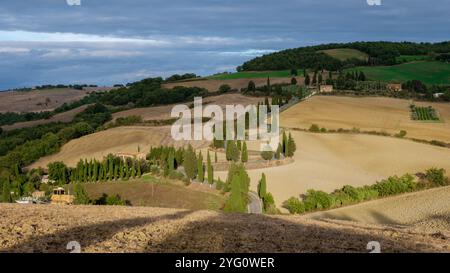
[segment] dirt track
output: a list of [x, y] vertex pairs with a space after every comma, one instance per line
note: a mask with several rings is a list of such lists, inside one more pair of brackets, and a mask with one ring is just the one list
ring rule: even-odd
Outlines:
[[38, 206], [29, 206], [0, 204], [0, 252], [68, 252], [65, 247], [69, 241], [76, 241], [80, 243], [82, 252], [257, 252], [368, 252], [366, 248], [368, 241], [380, 241], [383, 252], [449, 252], [449, 236], [444, 234], [419, 234], [409, 230], [384, 226], [332, 221], [327, 222], [288, 216], [269, 217], [262, 215], [223, 214], [218, 212], [202, 211], [195, 212], [179, 210], [136, 207], [107, 207], [79, 206], [61, 207], [48, 205]]

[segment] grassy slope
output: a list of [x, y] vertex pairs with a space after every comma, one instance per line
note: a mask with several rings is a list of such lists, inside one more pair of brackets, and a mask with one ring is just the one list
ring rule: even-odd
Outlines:
[[390, 82], [403, 82], [409, 80], [416, 79], [428, 84], [450, 84], [450, 65], [442, 62], [414, 62], [393, 66], [373, 67], [359, 67], [354, 69], [364, 72], [369, 79], [372, 80]]
[[84, 185], [87, 192], [92, 199], [98, 199], [104, 192], [110, 196], [118, 194], [124, 199], [130, 201], [132, 206], [144, 206], [185, 209], [194, 210], [220, 210], [225, 201], [225, 196], [206, 187], [203, 190], [191, 185], [187, 187], [180, 182], [166, 181], [161, 180], [152, 176], [144, 176], [140, 179], [118, 182], [85, 183]]
[[368, 56], [367, 54], [362, 52], [358, 50], [352, 49], [343, 48], [341, 49], [334, 49], [319, 51], [339, 60], [343, 61], [354, 58], [361, 60], [367, 60]]

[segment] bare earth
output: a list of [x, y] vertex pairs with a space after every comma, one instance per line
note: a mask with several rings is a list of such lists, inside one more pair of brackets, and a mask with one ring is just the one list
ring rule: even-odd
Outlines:
[[393, 225], [405, 225], [414, 227], [420, 231], [433, 232], [450, 232], [450, 186], [443, 188], [439, 188], [377, 200], [365, 203], [323, 212], [314, 213], [307, 216], [308, 218], [317, 219], [334, 219], [369, 223]]
[[194, 148], [200, 148], [208, 146], [210, 142], [204, 141], [194, 141], [190, 142], [182, 141], [174, 141], [171, 135], [171, 126], [156, 127], [138, 126], [131, 126], [127, 127], [120, 127], [102, 131], [73, 140], [62, 147], [59, 153], [45, 157], [32, 164], [29, 168], [36, 168], [41, 167], [45, 169], [49, 162], [62, 161], [68, 165], [74, 167], [80, 159], [101, 159], [111, 153], [126, 153], [137, 154], [139, 149], [144, 153], [148, 153], [151, 147], [161, 146], [160, 145], [180, 147], [191, 143]]
[[392, 134], [397, 133], [401, 130], [407, 130], [407, 137], [429, 140], [437, 140], [450, 142], [450, 103], [441, 103], [415, 102], [416, 105], [433, 106], [438, 112], [444, 122], [440, 123], [430, 123], [411, 120], [409, 106], [412, 101], [399, 99], [376, 97], [378, 98], [360, 98], [329, 96], [315, 96], [308, 100], [294, 106], [281, 114], [281, 125], [286, 127], [307, 129], [313, 124], [317, 124], [328, 129], [351, 129], [354, 127], [367, 131], [372, 130], [381, 131], [385, 131]]
[[51, 111], [65, 103], [73, 102], [81, 99], [89, 92], [94, 90], [88, 88], [83, 90], [67, 89], [58, 89], [40, 90], [25, 92], [18, 92], [14, 91], [10, 92], [0, 92], [0, 113], [11, 112], [32, 112]]
[[[333, 134], [318, 134], [295, 131], [292, 134], [297, 145], [297, 151], [294, 157], [295, 163], [278, 167], [248, 171], [251, 181], [251, 189], [256, 190], [258, 182], [263, 172], [267, 175], [267, 189], [273, 194], [277, 205], [280, 207], [284, 201], [293, 196], [298, 196], [304, 193], [309, 189], [321, 190], [327, 192], [331, 192], [346, 185], [360, 186], [374, 184], [375, 182], [393, 175], [402, 175], [408, 173], [414, 174], [432, 167], [444, 168], [450, 173], [450, 149], [395, 138], [367, 135]], [[228, 172], [216, 172], [216, 176], [225, 179]], [[255, 148], [249, 145], [249, 149]]]
[[85, 105], [80, 107], [79, 107], [66, 112], [60, 113], [55, 115], [48, 119], [34, 120], [36, 121], [21, 122], [10, 125], [2, 126], [2, 130], [8, 131], [17, 129], [34, 127], [40, 125], [46, 124], [54, 122], [64, 122], [66, 123], [71, 122], [76, 115], [84, 111], [88, 106], [89, 105]]
[[[166, 120], [171, 118], [171, 111], [175, 104], [169, 105], [153, 107], [141, 108], [136, 108], [120, 112], [113, 114], [113, 120], [114, 120], [120, 117], [125, 117], [134, 115], [141, 116], [143, 120], [147, 121], [154, 120]], [[204, 107], [210, 104], [220, 105], [223, 109], [227, 105], [231, 105], [240, 104], [246, 106], [252, 104], [256, 104], [260, 102], [264, 101], [264, 98], [260, 98], [248, 96], [243, 95], [234, 93], [235, 94], [227, 94], [203, 98]]]
[[82, 252], [199, 252], [203, 253], [214, 252], [244, 253], [249, 252], [367, 252], [366, 247], [369, 241], [380, 241], [383, 252], [450, 252], [448, 235], [420, 233], [403, 228], [334, 221], [320, 221], [291, 216], [282, 216], [272, 217], [261, 215], [229, 214], [207, 211], [194, 211], [140, 207], [68, 206], [34, 205], [25, 207], [20, 205], [0, 204], [0, 252], [67, 252], [66, 247], [69, 241], [76, 241], [80, 243]]

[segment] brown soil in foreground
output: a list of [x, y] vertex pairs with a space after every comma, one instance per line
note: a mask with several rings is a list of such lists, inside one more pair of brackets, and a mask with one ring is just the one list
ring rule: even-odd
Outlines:
[[[56, 154], [41, 158], [36, 162], [32, 164], [29, 168], [36, 168], [41, 167], [45, 169], [49, 162], [62, 161], [69, 166], [74, 167], [80, 159], [101, 159], [109, 154], [124, 153], [137, 154], [139, 149], [143, 153], [148, 153], [151, 147], [161, 146], [160, 145], [180, 147], [185, 145], [189, 142], [183, 141], [174, 141], [171, 135], [171, 126], [158, 127], [136, 126], [131, 126], [127, 127], [120, 127], [94, 133], [71, 141], [62, 147], [60, 152]], [[205, 141], [190, 141], [194, 148], [200, 148], [209, 146], [209, 142]]]
[[282, 113], [280, 118], [282, 126], [293, 128], [299, 128], [308, 129], [312, 124], [316, 124], [327, 129], [351, 129], [355, 127], [365, 131], [375, 130], [376, 131], [385, 131], [392, 134], [398, 133], [401, 130], [407, 130], [407, 137], [429, 140], [438, 140], [450, 143], [450, 103], [442, 103], [414, 102], [419, 106], [433, 106], [443, 120], [443, 122], [424, 122], [411, 120], [410, 105], [413, 101], [381, 97], [367, 97], [363, 98], [328, 96], [316, 96], [306, 101], [298, 104]]
[[89, 105], [83, 105], [83, 106], [73, 109], [69, 111], [57, 114], [48, 119], [44, 119], [32, 121], [15, 123], [16, 124], [3, 126], [2, 127], [3, 130], [8, 131], [17, 129], [34, 127], [40, 125], [46, 124], [54, 122], [62, 122], [66, 123], [71, 122], [76, 115], [84, 111], [88, 106]]
[[207, 211], [192, 211], [137, 207], [115, 207], [73, 206], [31, 205], [31, 206], [0, 204], [0, 252], [67, 252], [66, 247], [69, 241], [76, 241], [80, 243], [82, 252], [240, 252], [368, 252], [366, 248], [369, 241], [379, 241], [383, 252], [449, 252], [449, 237], [444, 234], [433, 234], [419, 233], [403, 228], [332, 221], [320, 221], [290, 216], [280, 216], [272, 217], [261, 215], [229, 214]]
[[450, 232], [450, 187], [445, 187], [396, 196], [347, 207], [337, 209], [328, 211], [309, 214], [307, 217], [315, 219], [335, 219], [368, 223], [412, 226], [419, 230], [429, 232]]
[[94, 90], [88, 88], [83, 90], [67, 89], [56, 89], [40, 90], [24, 92], [18, 92], [14, 91], [8, 92], [0, 92], [0, 113], [9, 112], [32, 112], [51, 111], [65, 103], [73, 102], [81, 99], [89, 92]]
[[[112, 115], [114, 120], [120, 117], [124, 117], [136, 115], [137, 116], [141, 116], [143, 120], [147, 121], [154, 120], [164, 120], [171, 119], [171, 110], [176, 104], [171, 105], [159, 106], [154, 107], [140, 108], [136, 108], [124, 111], [118, 112]], [[227, 94], [209, 97], [204, 98], [203, 101], [204, 107], [210, 104], [220, 105], [224, 110], [226, 105], [233, 105], [238, 104], [246, 106], [252, 104], [256, 105], [259, 102], [263, 102], [264, 98], [253, 97], [249, 96], [245, 96], [237, 93]], [[183, 103], [188, 105], [194, 102]]]

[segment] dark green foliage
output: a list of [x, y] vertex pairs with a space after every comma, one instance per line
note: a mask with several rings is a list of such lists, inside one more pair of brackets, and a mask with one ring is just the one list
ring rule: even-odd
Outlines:
[[245, 163], [248, 162], [248, 151], [246, 142], [243, 143], [241, 158], [241, 162]]
[[394, 176], [376, 183], [373, 188], [378, 191], [379, 195], [383, 197], [402, 193], [411, 192], [416, 188], [416, 182], [414, 182], [414, 178], [410, 175], [405, 175], [401, 177]]
[[197, 180], [202, 183], [204, 182], [204, 172], [205, 174], [204, 168], [203, 157], [201, 151], [198, 156], [197, 163]]
[[227, 161], [231, 161], [236, 162], [239, 160], [239, 151], [235, 142], [236, 141], [228, 140], [227, 142], [226, 153], [226, 157]]
[[11, 203], [12, 201], [11, 191], [10, 178], [8, 177], [3, 181], [2, 194], [2, 199], [1, 201], [5, 203]]
[[227, 84], [224, 84], [220, 86], [218, 91], [220, 92], [218, 93], [226, 93], [231, 91], [231, 87]]
[[224, 209], [224, 211], [229, 212], [236, 212], [243, 213], [247, 212], [248, 194], [250, 183], [250, 179], [243, 165], [231, 164], [228, 174], [227, 182], [223, 189], [226, 191], [231, 191], [230, 196], [226, 202]]
[[266, 177], [264, 173], [263, 172], [261, 180], [259, 181], [257, 189], [258, 189], [258, 194], [261, 199], [262, 199], [266, 196], [267, 192]]
[[256, 90], [256, 86], [254, 82], [255, 81], [249, 81], [247, 89], [247, 91], [254, 92]]
[[449, 182], [447, 178], [445, 176], [446, 171], [443, 169], [432, 168], [426, 171], [426, 179], [434, 186], [445, 186], [449, 184]]
[[185, 80], [190, 79], [194, 79], [198, 77], [196, 74], [192, 73], [186, 73], [182, 75], [176, 74], [175, 74], [165, 79], [165, 82], [173, 82]]
[[208, 150], [207, 159], [207, 180], [209, 184], [213, 184], [214, 182], [214, 172], [213, 168], [209, 151]]
[[190, 144], [187, 149], [186, 149], [184, 153], [183, 164], [184, 169], [188, 178], [192, 180], [196, 177], [197, 173], [197, 158], [192, 146]]
[[309, 128], [310, 133], [311, 132], [317, 133], [320, 132], [320, 127], [318, 125], [314, 124]]
[[291, 199], [286, 200], [283, 204], [283, 208], [285, 208], [292, 214], [301, 214], [305, 212], [305, 207], [304, 203], [297, 198], [293, 197], [289, 198]]
[[270, 151], [265, 151], [261, 152], [261, 157], [265, 160], [272, 160], [274, 155], [273, 151], [268, 150]]
[[87, 205], [91, 203], [91, 201], [84, 188], [80, 183], [75, 183], [74, 188], [74, 194], [75, 198], [74, 203], [77, 205]]

